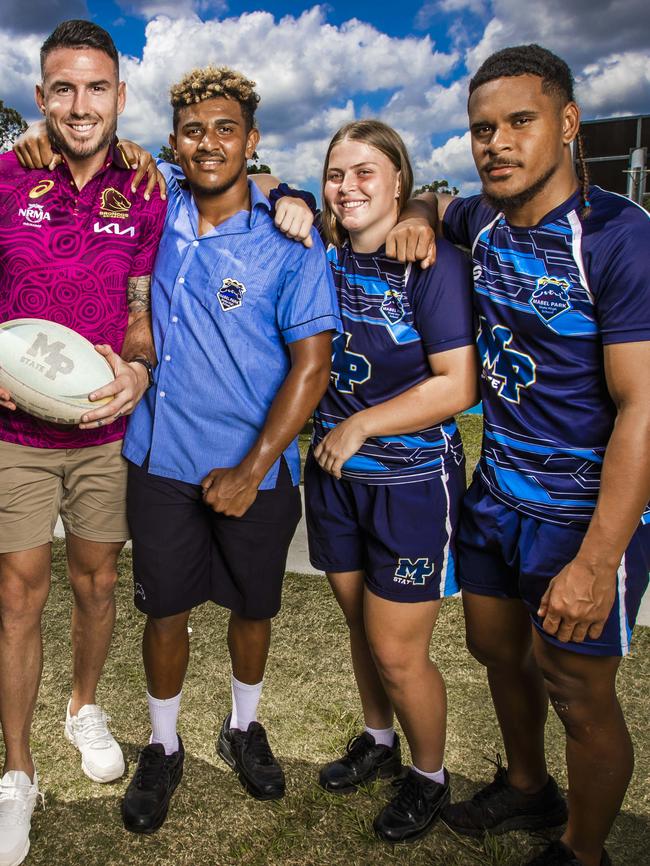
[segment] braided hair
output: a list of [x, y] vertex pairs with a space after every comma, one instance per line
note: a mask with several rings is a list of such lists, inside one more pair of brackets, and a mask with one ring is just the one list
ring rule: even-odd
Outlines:
[[[533, 75], [542, 79], [542, 92], [556, 95], [566, 103], [575, 101], [574, 92], [574, 78], [567, 63], [550, 51], [536, 44], [529, 44], [506, 48], [493, 54], [485, 60], [469, 82], [469, 96], [482, 85], [499, 78], [526, 75]], [[591, 208], [589, 197], [589, 175], [585, 155], [585, 145], [580, 131], [576, 138], [576, 152], [583, 204], [581, 216], [584, 220], [589, 215]]]

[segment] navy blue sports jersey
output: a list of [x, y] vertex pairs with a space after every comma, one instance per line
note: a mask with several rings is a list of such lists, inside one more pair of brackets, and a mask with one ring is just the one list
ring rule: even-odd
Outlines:
[[483, 448], [478, 470], [493, 496], [524, 513], [553, 523], [589, 522], [597, 500], [603, 458], [617, 412], [608, 394], [603, 365], [603, 345], [650, 340], [650, 272], [648, 268], [650, 221], [646, 212], [623, 197], [592, 187], [590, 192], [591, 214], [580, 221], [581, 199], [578, 192], [532, 227], [512, 227], [479, 196], [451, 201], [443, 221], [446, 238], [472, 247], [478, 324], [477, 341], [482, 364], [481, 389], [485, 419]]
[[[314, 440], [317, 444], [330, 429], [344, 419], [366, 408], [384, 402], [432, 376], [428, 355], [473, 344], [469, 259], [444, 240], [439, 246], [436, 265], [424, 272], [417, 266], [407, 266], [386, 257], [383, 248], [373, 254], [356, 254], [347, 243], [339, 251], [332, 246], [328, 252], [338, 296], [344, 332], [334, 337], [331, 383], [315, 414]], [[370, 438], [342, 467], [343, 478], [370, 484], [404, 483], [425, 480], [445, 471], [451, 460], [457, 467], [463, 460], [462, 444], [454, 419], [449, 420], [413, 434]]]

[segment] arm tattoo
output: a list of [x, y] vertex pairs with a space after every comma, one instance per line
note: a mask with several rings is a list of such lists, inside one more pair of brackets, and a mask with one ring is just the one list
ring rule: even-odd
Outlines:
[[148, 275], [139, 277], [128, 277], [127, 301], [129, 313], [145, 312], [150, 310], [150, 295], [151, 277]]

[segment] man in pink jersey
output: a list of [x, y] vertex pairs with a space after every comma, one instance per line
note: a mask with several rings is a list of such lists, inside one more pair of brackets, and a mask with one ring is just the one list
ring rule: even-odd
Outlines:
[[0, 388], [0, 719], [7, 754], [0, 786], [0, 866], [20, 864], [28, 852], [31, 815], [39, 791], [28, 739], [42, 668], [41, 615], [49, 590], [52, 531], [59, 511], [65, 525], [69, 575], [74, 597], [72, 621], [73, 684], [64, 733], [81, 752], [83, 772], [95, 781], [108, 782], [124, 774], [122, 751], [108, 730], [106, 714], [96, 704], [96, 688], [109, 647], [115, 615], [114, 590], [117, 557], [128, 535], [125, 513], [125, 467], [120, 453], [125, 421], [150, 383], [153, 355], [149, 307], [150, 277], [166, 210], [157, 192], [150, 196], [132, 190], [133, 174], [115, 142], [116, 121], [125, 103], [125, 85], [119, 81], [117, 51], [108, 33], [87, 21], [68, 21], [58, 26], [41, 48], [42, 84], [36, 87], [36, 101], [45, 118], [50, 140], [64, 158], [54, 171], [24, 169], [12, 153], [0, 156], [0, 321], [23, 317], [45, 318], [71, 327], [97, 345], [115, 371], [115, 381], [90, 397], [110, 396], [114, 399], [85, 416], [80, 427], [61, 427], [36, 419], [18, 410], [9, 393]]

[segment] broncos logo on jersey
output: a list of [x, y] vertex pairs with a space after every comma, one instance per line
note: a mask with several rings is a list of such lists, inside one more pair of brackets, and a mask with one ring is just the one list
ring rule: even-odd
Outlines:
[[512, 330], [498, 323], [490, 329], [484, 316], [479, 316], [480, 325], [477, 337], [477, 344], [484, 370], [484, 374], [491, 382], [499, 396], [512, 403], [520, 403], [520, 389], [528, 388], [536, 382], [536, 364], [529, 355], [514, 350], [510, 345], [513, 338]]

